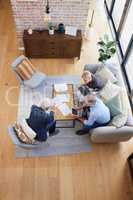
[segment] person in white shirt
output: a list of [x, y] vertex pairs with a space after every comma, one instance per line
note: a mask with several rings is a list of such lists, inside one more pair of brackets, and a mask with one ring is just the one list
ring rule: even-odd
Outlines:
[[[90, 95], [85, 96], [84, 101], [84, 106], [89, 107], [89, 111], [88, 114], [87, 119], [84, 119], [75, 115], [75, 118], [80, 121], [83, 125], [82, 129], [81, 129], [77, 131], [76, 130], [76, 134], [81, 135], [89, 133], [89, 130], [93, 128], [95, 128], [101, 126], [105, 126], [110, 120], [110, 111], [108, 107], [103, 103], [103, 101], [94, 95], [92, 94], [88, 94]], [[77, 110], [82, 108], [76, 107], [74, 108]]]

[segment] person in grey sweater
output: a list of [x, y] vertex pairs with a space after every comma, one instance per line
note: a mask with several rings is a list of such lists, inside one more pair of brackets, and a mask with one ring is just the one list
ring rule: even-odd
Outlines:
[[91, 89], [95, 90], [99, 90], [102, 89], [103, 85], [104, 86], [103, 82], [100, 77], [97, 76], [92, 74], [91, 72], [87, 70], [88, 71], [84, 71], [82, 75], [82, 80], [83, 78], [84, 85]]

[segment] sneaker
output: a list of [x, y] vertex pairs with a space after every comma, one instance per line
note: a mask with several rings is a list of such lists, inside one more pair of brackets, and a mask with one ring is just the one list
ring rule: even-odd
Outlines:
[[59, 129], [55, 129], [55, 131], [51, 133], [49, 133], [50, 138], [52, 136], [58, 135], [57, 134], [61, 131]]
[[89, 134], [89, 131], [86, 131], [82, 129], [76, 131], [76, 135], [82, 135]]

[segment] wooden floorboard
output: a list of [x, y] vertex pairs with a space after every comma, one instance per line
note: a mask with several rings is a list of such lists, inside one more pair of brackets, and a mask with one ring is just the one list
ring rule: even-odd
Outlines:
[[[15, 154], [14, 147], [9, 138], [7, 132], [8, 125], [16, 120], [17, 112], [17, 106], [19, 91], [19, 85], [14, 74], [11, 69], [10, 64], [17, 56], [21, 54], [18, 50], [14, 22], [11, 13], [10, 4], [8, 0], [2, 0], [0, 3], [0, 200], [80, 200], [132, 200], [133, 198], [132, 192], [133, 188], [126, 160], [129, 154], [133, 152], [133, 140], [119, 144], [92, 144], [92, 152], [88, 153], [82, 153], [78, 155], [64, 156], [58, 156], [43, 158], [34, 158], [16, 159]], [[84, 64], [89, 63], [96, 63], [98, 54], [97, 49], [97, 42], [99, 37], [104, 33], [109, 31], [106, 20], [102, 17], [104, 16], [101, 9], [98, 4], [96, 8], [94, 27], [95, 32], [92, 39], [89, 41], [85, 41], [82, 50], [81, 58], [79, 62], [75, 62], [70, 59], [33, 59], [32, 61], [37, 68], [48, 75], [77, 74], [81, 75]], [[10, 105], [7, 100], [7, 95], [10, 100], [14, 105]]]

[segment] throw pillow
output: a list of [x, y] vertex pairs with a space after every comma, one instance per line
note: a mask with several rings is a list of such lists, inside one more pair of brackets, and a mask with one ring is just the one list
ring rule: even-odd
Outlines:
[[119, 128], [120, 127], [124, 126], [126, 124], [128, 116], [128, 103], [126, 93], [124, 90], [121, 90], [119, 94], [120, 100], [121, 104], [120, 102], [121, 107], [119, 111], [122, 112], [114, 117], [113, 118], [110, 123], [110, 125], [113, 125]]
[[33, 66], [29, 60], [27, 59], [25, 59], [17, 66], [16, 71], [18, 74], [22, 79], [23, 80], [27, 80], [31, 79], [31, 78], [35, 72], [35, 70]]
[[26, 144], [33, 144], [34, 142], [34, 140], [31, 140], [26, 134], [23, 130], [22, 128], [19, 124], [15, 123], [14, 128], [15, 132], [17, 136], [20, 141]]
[[117, 115], [122, 113], [121, 109], [122, 109], [121, 101], [119, 92], [117, 95], [110, 99], [109, 99], [105, 102], [106, 106], [110, 109], [111, 117], [113, 117]]
[[104, 83], [104, 86], [109, 79], [112, 83], [116, 83], [117, 81], [116, 77], [114, 75], [107, 67], [103, 66], [99, 68], [98, 69], [95, 74], [97, 76], [101, 78], [103, 83]]
[[101, 91], [99, 93], [100, 96], [104, 102], [112, 98], [118, 94], [121, 88], [121, 87], [118, 86], [118, 85], [111, 83], [111, 82], [109, 79], [108, 81], [104, 87], [105, 88], [101, 89]]
[[30, 128], [30, 125], [29, 127], [25, 119], [24, 118], [19, 121], [19, 125], [21, 126], [23, 130], [26, 134], [28, 137], [29, 138], [32, 140], [36, 137], [37, 134]]
[[118, 128], [123, 127], [126, 123], [127, 119], [127, 115], [125, 114], [120, 114], [116, 116], [111, 120], [111, 122], [109, 124], [111, 127], [112, 125]]

